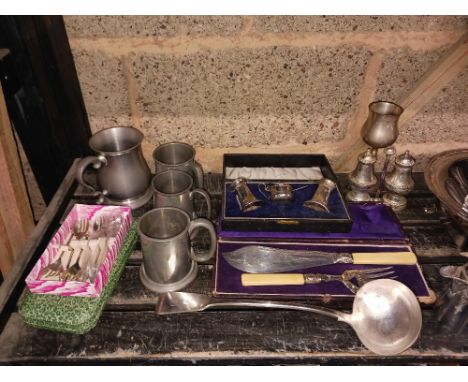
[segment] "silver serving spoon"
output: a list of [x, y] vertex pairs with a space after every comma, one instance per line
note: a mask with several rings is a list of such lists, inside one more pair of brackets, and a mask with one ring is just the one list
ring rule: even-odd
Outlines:
[[197, 312], [216, 307], [223, 308], [248, 307], [298, 310], [316, 313], [335, 318], [349, 324], [355, 331], [364, 346], [373, 352], [380, 355], [397, 355], [411, 346], [419, 336], [422, 324], [422, 315], [418, 301], [412, 291], [402, 283], [389, 279], [380, 279], [369, 282], [360, 288], [354, 298], [352, 314], [347, 313], [327, 308], [301, 303], [248, 299], [220, 299], [201, 294], [182, 292], [169, 292], [160, 296], [156, 309], [157, 315]]

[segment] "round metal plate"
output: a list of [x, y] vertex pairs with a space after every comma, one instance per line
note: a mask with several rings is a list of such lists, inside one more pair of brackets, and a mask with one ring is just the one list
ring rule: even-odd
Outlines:
[[174, 283], [167, 284], [163, 284], [157, 283], [151, 280], [146, 274], [144, 268], [144, 264], [141, 265], [139, 274], [140, 276], [140, 280], [145, 287], [153, 292], [162, 293], [175, 291], [179, 291], [194, 281], [197, 275], [198, 269], [197, 263], [193, 260], [191, 268], [187, 275], [182, 279]]
[[464, 228], [468, 228], [468, 216], [465, 215], [461, 209], [459, 204], [450, 196], [445, 187], [445, 181], [450, 177], [449, 172], [449, 168], [456, 162], [464, 160], [468, 160], [468, 149], [458, 149], [456, 150], [447, 151], [434, 156], [429, 162], [425, 169], [424, 174], [426, 183], [429, 188], [445, 207], [450, 215], [458, 221]]
[[105, 197], [104, 205], [105, 204], [123, 206], [127, 206], [134, 210], [141, 207], [146, 204], [149, 200], [151, 200], [153, 194], [152, 189], [150, 185], [143, 195], [136, 198], [129, 199], [123, 200], [115, 200], [108, 197]]

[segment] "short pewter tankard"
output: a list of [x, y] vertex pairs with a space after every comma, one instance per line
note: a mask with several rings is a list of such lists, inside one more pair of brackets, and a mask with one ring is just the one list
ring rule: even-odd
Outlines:
[[193, 177], [196, 187], [203, 188], [203, 171], [201, 165], [195, 161], [195, 149], [188, 144], [180, 142], [169, 142], [171, 143], [166, 143], [159, 146], [153, 151], [153, 157], [155, 164], [155, 173], [157, 174], [169, 170], [177, 170], [186, 172]]
[[[98, 156], [87, 156], [80, 161], [77, 169], [76, 178], [81, 185], [93, 191], [98, 199], [98, 203], [106, 202], [110, 204], [126, 205], [132, 208], [138, 208], [150, 200], [152, 195], [150, 183], [151, 175], [149, 168], [142, 154], [141, 145], [144, 135], [138, 130], [132, 127], [122, 127], [118, 126], [104, 129], [93, 135], [88, 142], [91, 149], [96, 152]], [[86, 168], [91, 165], [97, 172], [97, 189], [84, 180], [83, 175]]]
[[186, 211], [194, 220], [197, 216], [194, 210], [194, 204], [193, 199], [196, 194], [200, 195], [205, 200], [207, 207], [206, 217], [211, 219], [211, 202], [209, 194], [204, 189], [198, 188], [193, 189], [193, 180], [191, 176], [185, 172], [176, 170], [169, 170], [156, 174], [151, 183], [153, 192], [153, 207], [175, 207]]
[[[213, 225], [209, 220], [202, 218], [191, 220], [190, 216], [183, 210], [171, 207], [154, 208], [140, 217], [137, 228], [140, 239], [143, 256], [143, 263], [140, 269], [140, 280], [146, 288], [159, 293], [179, 290], [189, 284], [195, 279], [198, 267], [197, 262], [206, 261], [213, 257], [216, 250], [216, 233]], [[208, 231], [210, 238], [210, 246], [207, 251], [200, 253], [195, 252], [190, 240], [195, 230], [203, 227]]]

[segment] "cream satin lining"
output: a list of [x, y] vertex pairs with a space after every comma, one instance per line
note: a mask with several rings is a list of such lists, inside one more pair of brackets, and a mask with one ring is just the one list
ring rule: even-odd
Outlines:
[[275, 167], [226, 167], [226, 179], [234, 179], [242, 177], [253, 180], [271, 180], [275, 179], [294, 180], [319, 180], [323, 178], [323, 175], [319, 167]]

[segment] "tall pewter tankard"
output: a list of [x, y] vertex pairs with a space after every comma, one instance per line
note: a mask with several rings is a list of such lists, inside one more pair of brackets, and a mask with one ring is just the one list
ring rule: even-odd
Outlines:
[[187, 173], [193, 177], [196, 187], [203, 188], [203, 171], [201, 165], [195, 161], [195, 151], [193, 147], [188, 144], [180, 142], [169, 142], [171, 143], [166, 143], [159, 146], [153, 151], [153, 157], [155, 164], [155, 173], [157, 174], [169, 170], [179, 170]]
[[[93, 135], [88, 142], [91, 149], [96, 152], [98, 156], [87, 156], [80, 161], [77, 169], [76, 178], [80, 184], [94, 192], [98, 199], [98, 203], [105, 203], [121, 205], [126, 205], [132, 208], [139, 208], [152, 198], [152, 192], [150, 184], [151, 176], [149, 168], [142, 154], [141, 145], [144, 135], [137, 129], [130, 127], [122, 127], [118, 126], [104, 129]], [[91, 165], [97, 172], [97, 189], [83, 179], [84, 170]]]
[[209, 194], [204, 189], [198, 188], [193, 188], [193, 180], [191, 176], [183, 171], [173, 170], [169, 170], [156, 174], [151, 183], [153, 192], [153, 207], [175, 207], [186, 211], [194, 220], [197, 216], [194, 209], [194, 196], [197, 194], [203, 198], [207, 206], [206, 218], [211, 218], [211, 202]]

